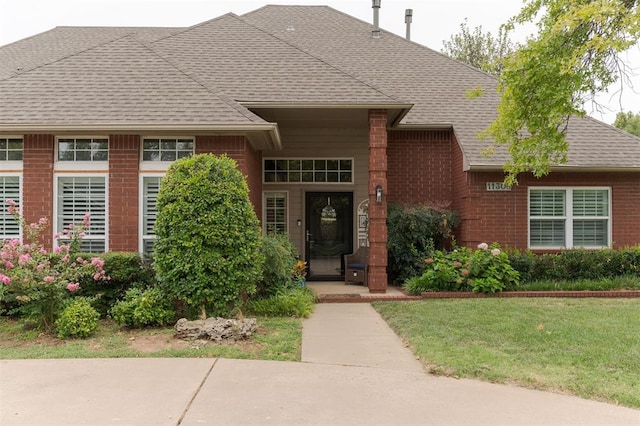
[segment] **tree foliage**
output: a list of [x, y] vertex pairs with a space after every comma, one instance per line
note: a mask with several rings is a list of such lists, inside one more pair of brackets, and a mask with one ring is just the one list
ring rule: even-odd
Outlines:
[[444, 40], [442, 52], [455, 59], [463, 62], [489, 73], [496, 75], [500, 74], [505, 57], [514, 50], [514, 46], [508, 36], [509, 31], [504, 27], [500, 28], [496, 38], [489, 32], [483, 33], [481, 25], [471, 30], [467, 25], [467, 19], [460, 26], [460, 32], [451, 36], [449, 41]]
[[616, 127], [636, 136], [640, 136], [640, 113], [636, 114], [629, 112], [621, 112], [616, 115], [616, 118], [613, 124]]
[[500, 103], [498, 107], [498, 117], [486, 132], [496, 143], [507, 145], [512, 158], [504, 167], [508, 174], [507, 183], [516, 183], [518, 173], [530, 171], [537, 177], [547, 174], [552, 165], [566, 163], [568, 146], [565, 138], [570, 116], [584, 116], [584, 103], [590, 100], [595, 103], [593, 96], [625, 76], [625, 66], [617, 56], [636, 43], [640, 35], [640, 12], [637, 0], [527, 0], [521, 12], [509, 22], [509, 26], [537, 21], [538, 34], [506, 59], [499, 81]]
[[217, 157], [211, 154], [202, 154], [173, 162], [162, 181], [157, 200], [158, 213], [155, 228], [157, 239], [154, 245], [154, 268], [160, 283], [167, 293], [203, 315], [229, 316], [241, 303], [243, 294], [252, 294], [261, 275], [264, 258], [261, 252], [261, 232], [258, 220], [249, 199], [247, 185], [234, 160], [225, 156]]

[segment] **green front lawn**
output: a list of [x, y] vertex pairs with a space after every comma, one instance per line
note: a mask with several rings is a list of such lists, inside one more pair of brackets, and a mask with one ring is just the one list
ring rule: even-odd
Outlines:
[[373, 305], [400, 337], [404, 339], [431, 372], [448, 376], [474, 378], [500, 383], [511, 383], [531, 388], [554, 391], [631, 407], [640, 408], [640, 299], [577, 299], [555, 298], [523, 298], [519, 299], [459, 299], [406, 302], [378, 302]]
[[216, 343], [210, 342], [202, 346], [173, 338], [173, 331], [172, 327], [125, 330], [108, 320], [101, 321], [98, 333], [91, 338], [62, 340], [43, 334], [36, 330], [24, 330], [21, 322], [0, 316], [0, 359], [67, 358], [106, 358], [129, 357], [217, 357], [293, 361], [299, 361], [301, 352], [302, 330], [301, 320], [296, 318], [258, 318], [259, 332], [249, 340], [232, 343]]

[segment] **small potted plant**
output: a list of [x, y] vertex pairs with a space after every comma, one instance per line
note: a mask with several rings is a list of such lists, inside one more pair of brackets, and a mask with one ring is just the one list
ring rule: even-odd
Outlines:
[[297, 283], [304, 288], [306, 281], [305, 279], [307, 271], [307, 266], [306, 261], [298, 260], [295, 265], [292, 272], [293, 281]]

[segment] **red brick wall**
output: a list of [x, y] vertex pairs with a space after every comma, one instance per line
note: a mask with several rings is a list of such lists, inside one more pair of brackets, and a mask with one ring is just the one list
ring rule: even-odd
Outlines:
[[140, 135], [110, 135], [109, 141], [109, 251], [138, 251], [139, 201], [139, 177]]
[[463, 153], [454, 135], [452, 138], [452, 171], [451, 175], [452, 195], [452, 209], [457, 212], [460, 218], [464, 218], [456, 228], [454, 232], [457, 243], [462, 244], [462, 240], [465, 238], [469, 231], [473, 226], [474, 219], [471, 215], [469, 208], [470, 192], [468, 184], [468, 174], [463, 171]]
[[37, 222], [42, 217], [49, 219], [49, 225], [42, 235], [41, 243], [47, 248], [51, 248], [53, 244], [53, 189], [53, 175], [54, 147], [55, 139], [54, 135], [24, 135], [23, 171], [22, 210], [27, 223]]
[[431, 204], [437, 206], [448, 206], [451, 202], [452, 139], [453, 135], [451, 130], [426, 130], [422, 131], [389, 131], [388, 158], [388, 201], [406, 204]]
[[243, 136], [198, 136], [196, 139], [196, 153], [212, 153], [216, 155], [226, 154], [237, 162], [238, 168], [245, 176], [250, 192], [249, 196], [257, 216], [261, 219], [262, 209], [262, 177], [261, 154], [253, 149], [247, 139]]
[[369, 110], [369, 185], [368, 189], [369, 197], [369, 237], [370, 245], [368, 255], [368, 283], [370, 292], [386, 292], [387, 286], [387, 251], [386, 247], [387, 239], [386, 213], [387, 207], [386, 196], [381, 203], [376, 202], [376, 186], [381, 185], [388, 192], [387, 177], [387, 132], [386, 128], [387, 118], [386, 110]]
[[458, 242], [463, 245], [474, 246], [481, 242], [498, 242], [502, 245], [524, 249], [528, 244], [528, 186], [551, 186], [568, 187], [591, 186], [611, 187], [613, 240], [614, 248], [640, 244], [640, 226], [638, 226], [638, 202], [640, 198], [640, 175], [636, 173], [589, 173], [553, 172], [549, 175], [540, 179], [536, 179], [530, 175], [519, 177], [519, 185], [508, 191], [486, 191], [486, 182], [501, 182], [504, 177], [502, 173], [476, 172], [468, 172], [467, 176], [469, 187], [469, 196], [466, 209], [461, 210], [464, 220], [463, 226], [458, 230]]

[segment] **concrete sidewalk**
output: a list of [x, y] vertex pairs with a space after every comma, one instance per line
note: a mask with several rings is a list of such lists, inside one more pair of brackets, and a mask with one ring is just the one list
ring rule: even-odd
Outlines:
[[640, 425], [640, 411], [567, 396], [474, 381], [431, 376], [422, 372], [421, 366], [369, 304], [320, 304], [312, 317], [304, 322], [302, 363], [221, 359], [114, 359], [0, 360], [0, 425], [221, 425], [574, 425]]

